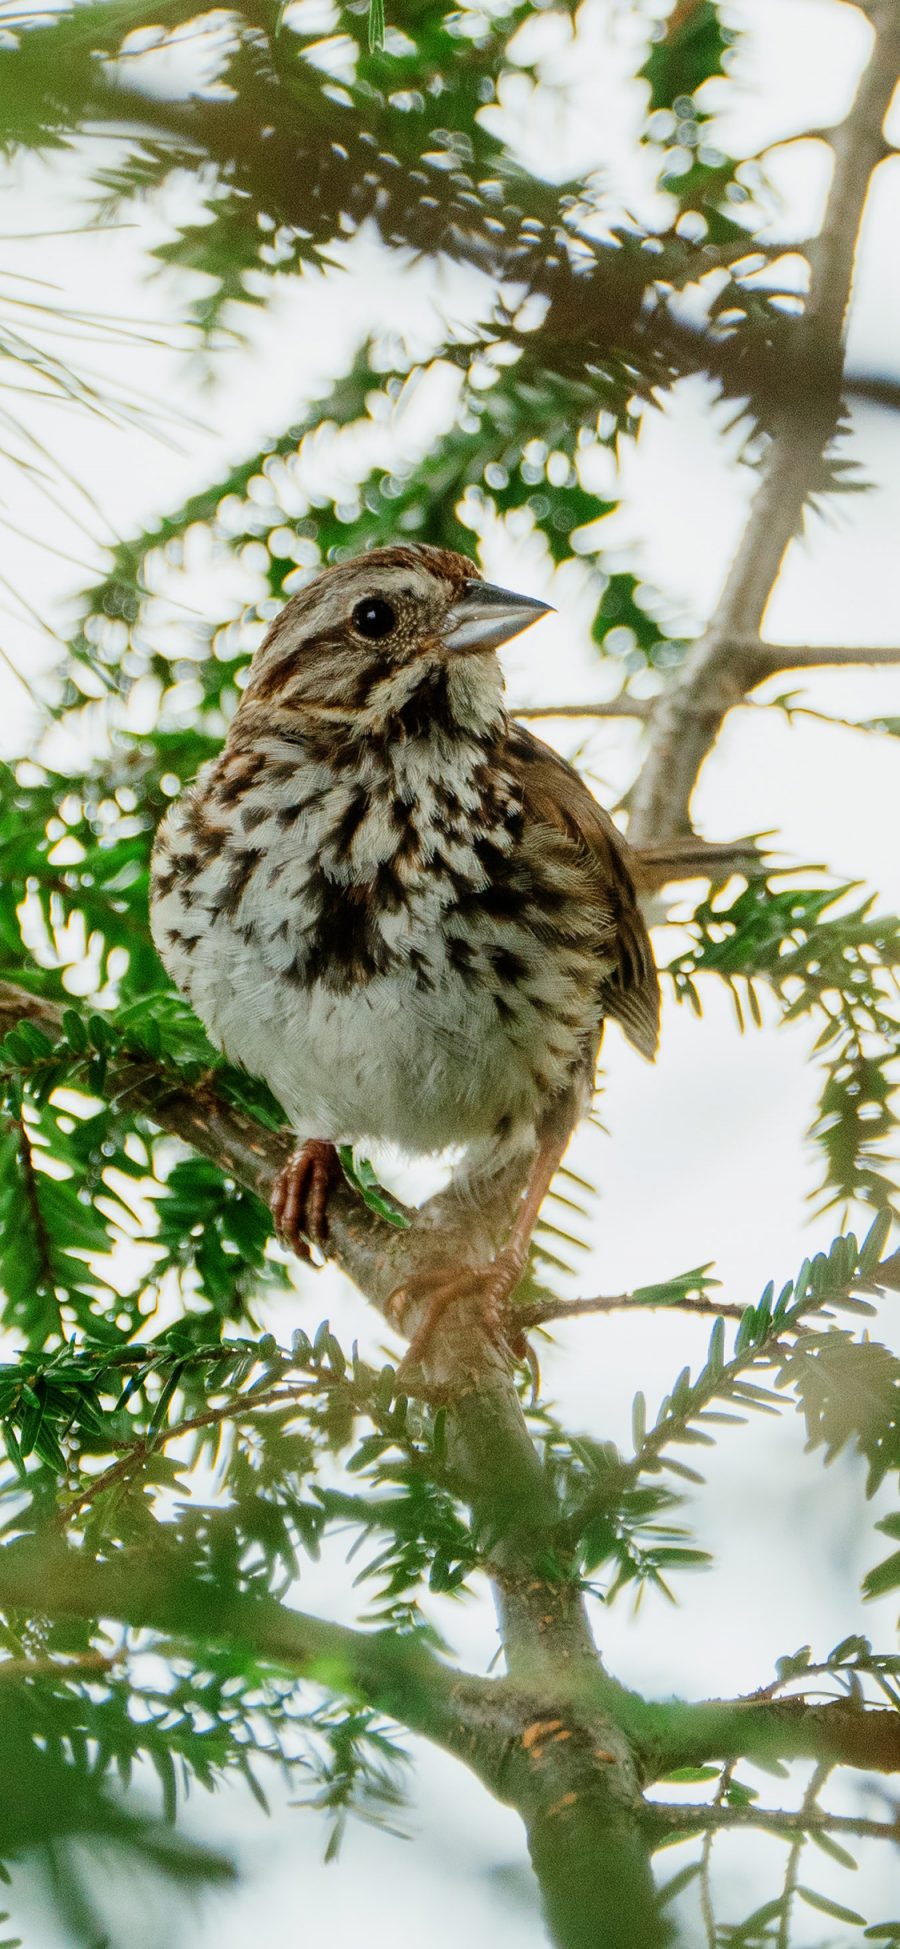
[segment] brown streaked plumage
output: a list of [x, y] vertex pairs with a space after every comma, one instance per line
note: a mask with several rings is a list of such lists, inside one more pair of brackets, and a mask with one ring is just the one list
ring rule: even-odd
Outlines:
[[496, 1317], [521, 1274], [540, 1202], [590, 1092], [603, 1021], [610, 1015], [644, 1054], [653, 1057], [658, 1031], [658, 986], [649, 940], [636, 903], [626, 843], [569, 765], [505, 714], [496, 647], [540, 616], [545, 606], [491, 587], [466, 557], [402, 543], [327, 569], [285, 607], [255, 655], [247, 687], [221, 755], [171, 810], [158, 835], [153, 864], [152, 927], [164, 963], [228, 1056], [268, 1081], [302, 1142], [273, 1200], [276, 1220], [296, 1246], [324, 1241], [335, 1144], [386, 1139], [415, 1154], [464, 1145], [471, 1179], [495, 1169], [512, 1153], [537, 1154], [510, 1238], [494, 1262], [480, 1270], [427, 1275], [431, 1320], [451, 1300], [469, 1296]]

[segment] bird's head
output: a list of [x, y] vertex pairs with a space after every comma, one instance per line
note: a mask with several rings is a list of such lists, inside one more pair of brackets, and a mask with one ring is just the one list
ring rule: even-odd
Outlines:
[[487, 584], [469, 559], [450, 550], [418, 544], [398, 544], [374, 550], [324, 570], [285, 606], [255, 655], [241, 711], [283, 722], [285, 714], [312, 713], [365, 731], [400, 714], [415, 715], [415, 703], [459, 719], [499, 712], [502, 684], [495, 654], [497, 648], [547, 612], [549, 604]]

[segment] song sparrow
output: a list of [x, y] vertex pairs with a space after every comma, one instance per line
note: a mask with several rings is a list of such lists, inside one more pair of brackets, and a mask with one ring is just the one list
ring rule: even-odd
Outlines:
[[635, 901], [626, 843], [567, 762], [507, 717], [496, 648], [544, 614], [548, 605], [486, 584], [471, 561], [447, 550], [403, 543], [327, 568], [285, 606], [258, 650], [223, 752], [171, 808], [159, 831], [153, 861], [152, 926], [162, 960], [227, 1057], [268, 1082], [301, 1142], [272, 1199], [277, 1228], [297, 1247], [324, 1243], [336, 1144], [388, 1139], [409, 1154], [465, 1145], [472, 1179], [521, 1150], [527, 1183], [509, 1238], [491, 1264], [475, 1270], [451, 1266], [408, 1282], [398, 1300], [428, 1297], [426, 1332], [448, 1302], [468, 1295], [496, 1317], [521, 1276], [541, 1201], [590, 1093], [604, 1016], [616, 1018], [637, 1048], [652, 1058], [658, 1034], [658, 985], [649, 940]]

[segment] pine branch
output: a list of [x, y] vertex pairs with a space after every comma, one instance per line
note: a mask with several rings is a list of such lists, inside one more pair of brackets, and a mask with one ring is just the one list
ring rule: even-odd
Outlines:
[[821, 232], [808, 248], [810, 286], [804, 313], [785, 338], [781, 374], [782, 391], [764, 471], [737, 554], [710, 625], [657, 705], [651, 725], [649, 749], [632, 796], [631, 835], [636, 842], [689, 829], [690, 800], [700, 768], [717, 739], [725, 715], [760, 679], [759, 631], [786, 552], [801, 523], [804, 504], [821, 471], [823, 459], [840, 426], [844, 336], [858, 236], [872, 176], [884, 153], [883, 125], [900, 72], [900, 18], [893, 0], [877, 0], [870, 12], [874, 31], [871, 53], [850, 112], [833, 136], [834, 172]]
[[[696, 1832], [711, 1832], [738, 1826], [761, 1827], [786, 1836], [804, 1836], [816, 1833], [848, 1833], [859, 1837], [900, 1841], [900, 1820], [887, 1821], [830, 1813], [821, 1809], [782, 1810], [761, 1808], [754, 1805], [741, 1806], [715, 1805], [688, 1808], [682, 1805], [653, 1801], [648, 1803], [648, 1822], [657, 1822], [671, 1834], [678, 1833], [685, 1837]], [[826, 1764], [821, 1771], [826, 1772], [831, 1768]]]
[[25, 1200], [34, 1239], [38, 1278], [37, 1292], [46, 1298], [58, 1332], [63, 1337], [64, 1325], [56, 1288], [56, 1280], [53, 1262], [53, 1245], [42, 1211], [38, 1178], [34, 1162], [31, 1138], [23, 1115], [20, 1111], [17, 1121], [19, 1159]]
[[499, 1796], [522, 1813], [554, 1940], [561, 1949], [584, 1949], [600, 1940], [610, 1949], [664, 1949], [669, 1933], [659, 1917], [639, 1816], [640, 1798], [626, 1738], [604, 1710], [595, 1708], [584, 1724], [542, 1711], [531, 1695], [506, 1683], [454, 1672], [421, 1645], [390, 1632], [363, 1633], [197, 1577], [170, 1549], [156, 1562], [130, 1553], [103, 1565], [86, 1559], [84, 1553], [18, 1543], [0, 1550], [0, 1606], [87, 1619], [103, 1616], [191, 1641], [220, 1644], [363, 1699], [462, 1760]]
[[[636, 1432], [634, 1457], [628, 1468], [635, 1476], [658, 1467], [665, 1449], [685, 1439], [695, 1439], [714, 1401], [733, 1403], [738, 1409], [775, 1406], [779, 1399], [746, 1378], [759, 1368], [786, 1371], [794, 1348], [805, 1343], [809, 1316], [816, 1313], [829, 1321], [835, 1308], [859, 1306], [858, 1294], [875, 1295], [881, 1290], [878, 1280], [880, 1253], [891, 1226], [888, 1213], [880, 1213], [860, 1248], [852, 1235], [834, 1241], [830, 1253], [805, 1262], [795, 1281], [789, 1281], [776, 1300], [773, 1282], [768, 1285], [757, 1306], [744, 1308], [731, 1359], [724, 1360], [724, 1328], [717, 1323], [712, 1332], [707, 1362], [693, 1383], [686, 1368], [659, 1410], [655, 1425], [644, 1433]], [[861, 1304], [871, 1312], [867, 1299]]]
[[738, 1304], [718, 1302], [714, 1299], [687, 1295], [669, 1298], [660, 1291], [645, 1296], [639, 1290], [616, 1295], [576, 1299], [550, 1298], [515, 1309], [516, 1325], [526, 1332], [539, 1325], [581, 1317], [615, 1313], [630, 1310], [663, 1310], [687, 1312], [707, 1317], [711, 1316], [741, 1321], [746, 1309]]
[[[611, 1949], [662, 1949], [667, 1934], [657, 1912], [648, 1855], [634, 1820], [640, 1793], [628, 1739], [598, 1701], [607, 1680], [596, 1652], [579, 1584], [561, 1574], [552, 1553], [559, 1512], [556, 1496], [533, 1446], [508, 1364], [493, 1342], [450, 1308], [435, 1332], [424, 1367], [427, 1388], [451, 1395], [447, 1418], [447, 1459], [488, 1543], [487, 1567], [494, 1583], [507, 1666], [512, 1676], [557, 1693], [571, 1671], [589, 1671], [596, 1691], [587, 1724], [563, 1755], [554, 1747], [536, 1772], [525, 1749], [508, 1753], [501, 1793], [521, 1809], [536, 1866], [559, 1949], [581, 1949], [584, 1914]], [[476, 1211], [449, 1191], [432, 1198], [404, 1232], [381, 1222], [347, 1186], [338, 1186], [329, 1210], [331, 1256], [379, 1309], [410, 1273], [447, 1256], [475, 1264], [489, 1254], [519, 1195], [519, 1183], [508, 1176], [493, 1187], [491, 1204]], [[220, 1097], [212, 1080], [193, 1088], [172, 1081], [157, 1062], [112, 1057], [107, 1065], [106, 1088], [112, 1101], [127, 1088], [130, 1105], [199, 1151], [265, 1199], [293, 1145]], [[0, 982], [0, 1037], [26, 1019], [56, 1042], [62, 1034], [62, 1009]], [[77, 1586], [90, 1613], [116, 1614], [109, 1594], [87, 1583]], [[134, 1622], [166, 1621], [161, 1611], [139, 1617], [128, 1594], [119, 1613]], [[587, 1871], [600, 1850], [619, 1866], [601, 1879]], [[411, 1713], [379, 1694], [376, 1702], [412, 1726]], [[564, 1794], [572, 1793], [572, 1813], [561, 1830], [558, 1817]], [[403, 1329], [411, 1337], [420, 1317], [410, 1306]], [[297, 1627], [286, 1627], [285, 1648], [298, 1647]], [[38, 1605], [46, 1610], [52, 1599], [46, 1586]], [[237, 1611], [233, 1625], [239, 1633], [245, 1613]], [[5, 1588], [0, 1562], [0, 1603]]]
[[[879, 1261], [890, 1227], [890, 1217], [881, 1213], [860, 1247], [852, 1235], [834, 1241], [830, 1253], [805, 1262], [795, 1281], [788, 1282], [777, 1299], [771, 1282], [756, 1307], [748, 1306], [742, 1313], [731, 1358], [726, 1361], [724, 1319], [715, 1320], [705, 1365], [694, 1379], [685, 1367], [660, 1407], [654, 1425], [647, 1428], [644, 1394], [636, 1395], [633, 1408], [634, 1452], [630, 1459], [603, 1465], [591, 1487], [560, 1524], [560, 1540], [572, 1548], [621, 1504], [623, 1492], [639, 1487], [642, 1478], [668, 1470], [696, 1481], [702, 1478], [669, 1457], [668, 1450], [680, 1444], [711, 1444], [706, 1424], [719, 1424], [725, 1403], [728, 1419], [742, 1419], [748, 1410], [777, 1411], [786, 1398], [748, 1378], [760, 1366], [788, 1374], [798, 1346], [804, 1345], [808, 1316], [816, 1312], [828, 1321], [834, 1307], [869, 1308], [869, 1301], [856, 1296], [878, 1292]], [[662, 1561], [690, 1561], [678, 1546]], [[832, 1329], [835, 1344], [844, 1345], [847, 1337]], [[848, 1439], [852, 1430], [848, 1424], [835, 1447]], [[694, 1287], [704, 1282], [702, 1274], [690, 1276]], [[810, 1430], [814, 1439], [822, 1439], [822, 1432]]]
[[890, 1773], [900, 1771], [900, 1710], [870, 1706], [858, 1700], [841, 1700], [811, 1706], [803, 1696], [761, 1703], [752, 1700], [714, 1701], [697, 1706], [676, 1701], [645, 1707], [646, 1718], [640, 1742], [648, 1779], [658, 1779], [681, 1768], [698, 1766], [710, 1760], [758, 1759], [762, 1761], [806, 1759], [869, 1771]]
[[728, 648], [739, 662], [745, 659], [751, 664], [756, 663], [759, 672], [753, 680], [753, 685], [764, 682], [769, 676], [786, 670], [832, 666], [893, 666], [900, 663], [900, 645], [853, 645], [831, 644], [783, 645], [770, 643], [749, 637], [736, 635]]
[[242, 1394], [186, 1418], [182, 1421], [165, 1426], [128, 1444], [124, 1454], [100, 1474], [90, 1479], [82, 1490], [65, 1502], [58, 1515], [57, 1526], [61, 1529], [68, 1527], [71, 1520], [110, 1489], [128, 1483], [151, 1458], [175, 1440], [269, 1408], [288, 1406], [305, 1397], [309, 1386], [287, 1386], [280, 1383], [257, 1392], [250, 1398]]
[[[555, 1490], [527, 1437], [519, 1442], [519, 1401], [493, 1349], [482, 1354], [466, 1326], [467, 1349], [439, 1352], [479, 1376], [448, 1409], [447, 1461], [473, 1502], [497, 1590], [511, 1680], [481, 1681], [448, 1672], [428, 1653], [391, 1632], [367, 1635], [301, 1617], [268, 1599], [258, 1601], [182, 1573], [172, 1559], [91, 1563], [85, 1555], [12, 1545], [0, 1552], [0, 1604], [21, 1605], [46, 1615], [111, 1616], [130, 1624], [242, 1646], [289, 1669], [343, 1671], [348, 1689], [456, 1754], [523, 1815], [555, 1940], [564, 1949], [583, 1949], [599, 1940], [622, 1949], [658, 1949], [666, 1939], [655, 1905], [646, 1859], [653, 1835], [641, 1808], [640, 1781], [708, 1757], [775, 1754], [840, 1761], [866, 1769], [900, 1770], [900, 1713], [846, 1701], [811, 1707], [802, 1699], [647, 1705], [608, 1679], [593, 1652], [575, 1584], [545, 1561], [560, 1540]], [[108, 1060], [106, 1090], [128, 1089], [131, 1103], [264, 1195], [289, 1143], [219, 1096], [211, 1079], [193, 1089], [172, 1078], [163, 1065], [122, 1053]], [[346, 1188], [336, 1198], [334, 1242], [342, 1265], [379, 1299], [422, 1251], [447, 1250], [441, 1220], [471, 1234], [472, 1211], [456, 1212], [444, 1195], [403, 1234], [383, 1224]], [[843, 1245], [834, 1258], [798, 1282], [796, 1305], [821, 1304], [867, 1273], [858, 1253]], [[63, 1012], [53, 1004], [0, 983], [0, 1036], [24, 1018], [55, 1039]], [[700, 1397], [681, 1400], [678, 1391], [661, 1419], [659, 1440], [678, 1439], [678, 1415], [704, 1411]], [[753, 1309], [741, 1364], [770, 1351], [768, 1322]], [[111, 1349], [108, 1359], [120, 1369], [139, 1358], [140, 1349]], [[221, 1412], [214, 1405], [180, 1424], [183, 1434]], [[713, 1389], [733, 1382], [716, 1355]], [[255, 1404], [267, 1409], [264, 1387]]]
[[593, 719], [622, 718], [645, 720], [651, 716], [652, 700], [625, 695], [598, 703], [552, 703], [530, 706], [510, 706], [510, 713], [515, 719], [531, 720], [547, 718], [576, 719], [588, 718]]
[[474, 1732], [482, 1743], [488, 1726], [482, 1705], [492, 1690], [491, 1682], [453, 1671], [422, 1645], [391, 1632], [367, 1633], [287, 1608], [273, 1599], [256, 1597], [198, 1578], [189, 1559], [182, 1564], [175, 1549], [156, 1562], [134, 1552], [102, 1565], [83, 1553], [44, 1542], [7, 1544], [0, 1552], [0, 1606], [43, 1615], [93, 1619], [100, 1616], [204, 1643], [226, 1644], [283, 1670], [314, 1678], [319, 1671], [351, 1695], [364, 1699], [458, 1756]]

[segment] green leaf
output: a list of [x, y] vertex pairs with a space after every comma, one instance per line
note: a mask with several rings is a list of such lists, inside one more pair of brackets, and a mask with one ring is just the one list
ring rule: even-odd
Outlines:
[[368, 23], [368, 43], [370, 51], [379, 51], [383, 49], [385, 36], [385, 17], [384, 0], [369, 0]]
[[380, 1183], [369, 1161], [364, 1159], [354, 1159], [352, 1148], [348, 1146], [338, 1146], [338, 1153], [340, 1164], [348, 1183], [359, 1193], [367, 1207], [393, 1227], [407, 1230], [412, 1222], [409, 1215]]
[[857, 1864], [853, 1856], [833, 1836], [823, 1829], [811, 1828], [808, 1835], [809, 1840], [828, 1856], [835, 1860], [846, 1869], [853, 1871], [857, 1870]]
[[859, 1250], [858, 1262], [860, 1273], [870, 1277], [880, 1264], [893, 1227], [893, 1215], [887, 1208], [877, 1213], [867, 1234]]
[[797, 1885], [796, 1894], [810, 1907], [842, 1922], [865, 1928], [865, 1917], [825, 1896], [802, 1885]]
[[881, 1596], [900, 1586], [900, 1551], [897, 1551], [871, 1570], [863, 1579], [863, 1593], [865, 1598], [869, 1599]]
[[721, 1774], [722, 1767], [715, 1765], [680, 1767], [661, 1776], [667, 1783], [692, 1784], [706, 1782], [712, 1779], [718, 1779]]

